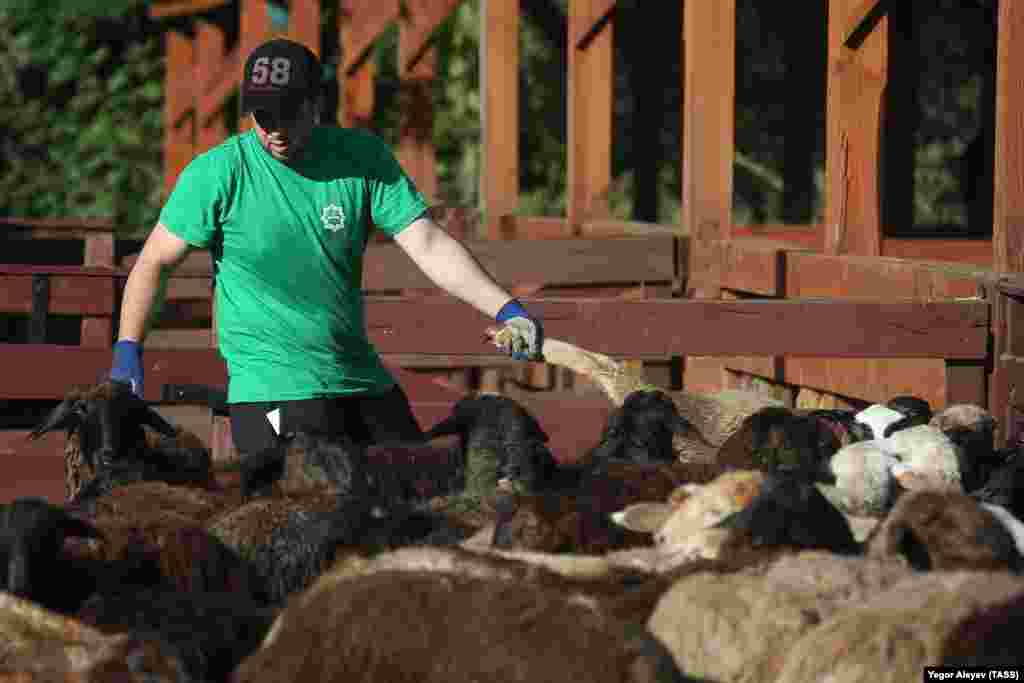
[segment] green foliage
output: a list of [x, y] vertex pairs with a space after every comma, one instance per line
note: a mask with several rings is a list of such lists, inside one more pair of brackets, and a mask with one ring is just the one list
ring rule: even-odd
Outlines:
[[61, 3], [7, 2], [0, 11], [0, 89], [0, 99], [7, 104], [0, 112], [0, 133], [7, 142], [0, 155], [0, 214], [25, 216], [96, 217], [114, 218], [119, 225], [133, 230], [153, 222], [159, 205], [162, 175], [161, 162], [163, 74], [160, 34], [146, 29], [145, 8], [138, 2], [118, 1]]

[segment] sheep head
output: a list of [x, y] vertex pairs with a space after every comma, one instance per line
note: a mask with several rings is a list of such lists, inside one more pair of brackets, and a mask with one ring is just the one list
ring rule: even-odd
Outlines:
[[700, 432], [685, 418], [680, 414], [676, 405], [668, 395], [660, 390], [634, 391], [627, 396], [622, 405], [616, 408], [609, 417], [599, 444], [589, 453], [588, 460], [595, 462], [610, 460], [642, 463], [669, 462], [676, 460], [674, 442], [676, 438], [696, 441], [710, 448], [711, 446]]
[[451, 414], [426, 432], [427, 439], [450, 435], [458, 435], [461, 443], [462, 457], [466, 470], [466, 491], [481, 495], [492, 492], [499, 481], [503, 481], [507, 488], [522, 491], [535, 491], [551, 478], [557, 465], [547, 445], [548, 436], [533, 415], [514, 399], [496, 395], [481, 394], [463, 397], [453, 405]]
[[140, 398], [135, 395], [125, 383], [110, 380], [86, 389], [74, 389], [27, 437], [34, 440], [46, 433], [59, 429], [65, 429], [70, 437], [75, 434], [84, 459], [94, 468], [100, 463], [114, 461], [131, 452], [145, 448], [145, 437], [142, 427], [147, 426], [166, 436], [175, 436], [176, 429]]

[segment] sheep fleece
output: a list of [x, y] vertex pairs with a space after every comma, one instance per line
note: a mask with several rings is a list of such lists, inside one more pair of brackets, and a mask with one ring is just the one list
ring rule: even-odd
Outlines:
[[630, 626], [604, 616], [582, 599], [530, 584], [423, 572], [384, 572], [337, 582], [318, 594], [317, 599], [299, 601], [279, 617], [274, 641], [244, 661], [236, 671], [234, 683], [291, 683], [295, 681], [375, 681], [431, 683], [494, 680], [529, 683], [584, 681], [591, 683], [658, 680], [658, 667], [671, 666], [669, 655], [651, 656], [650, 638], [640, 626]]

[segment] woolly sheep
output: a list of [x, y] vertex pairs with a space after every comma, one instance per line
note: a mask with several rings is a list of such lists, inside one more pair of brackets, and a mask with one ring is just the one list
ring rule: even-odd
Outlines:
[[244, 661], [235, 673], [235, 683], [311, 680], [456, 682], [500, 679], [508, 682], [585, 680], [594, 683], [636, 681], [686, 681], [663, 646], [643, 628], [606, 615], [586, 598], [532, 584], [431, 572], [385, 571], [339, 581], [321, 582], [284, 611], [272, 642]]
[[[27, 437], [35, 439], [50, 431], [64, 429], [68, 433], [64, 454], [66, 496], [69, 503], [91, 500], [124, 483], [143, 480], [157, 480], [206, 486], [212, 482], [210, 453], [195, 435], [172, 425], [120, 382], [107, 381], [89, 388], [71, 390], [60, 404]], [[156, 430], [156, 435], [146, 431], [144, 426]]]

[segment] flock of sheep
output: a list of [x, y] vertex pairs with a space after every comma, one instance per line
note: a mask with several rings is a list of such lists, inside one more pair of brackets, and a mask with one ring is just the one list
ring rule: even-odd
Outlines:
[[22, 498], [1, 506], [0, 681], [290, 682], [295, 681], [537, 682], [704, 681], [918, 681], [926, 665], [1021, 665], [1020, 627], [1024, 621], [1024, 468], [1017, 450], [995, 448], [992, 416], [977, 406], [953, 405], [934, 415], [926, 402], [905, 395], [861, 411], [795, 410], [755, 392], [668, 392], [649, 386], [611, 359], [556, 340], [545, 340], [544, 358], [596, 380], [616, 406], [590, 452], [572, 465], [554, 460], [539, 422], [512, 398], [468, 394], [427, 434], [430, 440], [456, 434], [458, 444], [440, 461], [407, 444], [357, 445], [312, 434], [283, 435], [277, 447], [231, 467], [214, 462], [197, 437], [173, 425], [116, 382], [73, 391], [32, 434], [65, 430], [66, 504]]

